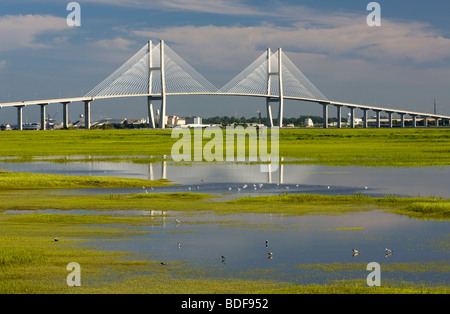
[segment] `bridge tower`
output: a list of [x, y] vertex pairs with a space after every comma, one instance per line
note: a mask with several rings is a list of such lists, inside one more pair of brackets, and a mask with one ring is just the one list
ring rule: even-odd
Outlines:
[[[278, 124], [280, 128], [283, 126], [284, 96], [283, 89], [282, 64], [282, 50], [280, 47], [278, 50], [278, 72], [272, 72], [271, 65], [271, 50], [269, 47], [267, 50], [267, 93], [268, 97], [266, 98], [267, 110], [268, 127], [274, 127], [271, 106], [271, 102], [279, 102]], [[278, 76], [279, 88], [279, 97], [275, 98], [270, 96], [271, 94], [271, 76]]]
[[[148, 41], [148, 64], [149, 68], [148, 89], [148, 96], [147, 98], [149, 118], [149, 128], [156, 128], [155, 123], [153, 107], [153, 100], [160, 100], [161, 102], [160, 118], [159, 124], [160, 128], [165, 129], [166, 102], [166, 98], [165, 75], [165, 65], [164, 67], [165, 59], [164, 42], [162, 39], [160, 42], [160, 67], [153, 67], [153, 59], [152, 52], [153, 48], [152, 41]], [[156, 97], [152, 96], [153, 80], [153, 71], [160, 71], [161, 89], [161, 97]]]

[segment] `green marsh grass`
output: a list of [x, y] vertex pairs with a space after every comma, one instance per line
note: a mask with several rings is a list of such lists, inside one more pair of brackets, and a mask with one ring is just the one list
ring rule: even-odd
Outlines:
[[[450, 166], [450, 134], [448, 129], [426, 128], [415, 129], [407, 128], [402, 129], [280, 129], [280, 157], [286, 158], [285, 163], [343, 166], [395, 167], [413, 167]], [[133, 161], [136, 157], [138, 162], [151, 162], [157, 160], [165, 155], [170, 156], [172, 147], [180, 138], [171, 138], [171, 130], [58, 130], [33, 132], [26, 131], [8, 132], [0, 132], [0, 157], [16, 157], [23, 161], [29, 161], [42, 156], [54, 156], [58, 162], [71, 162], [63, 156], [83, 156], [74, 160], [79, 161], [88, 160], [84, 156], [92, 156], [106, 158], [113, 158], [117, 161]], [[209, 139], [203, 139], [203, 146], [207, 143]]]
[[16, 172], [0, 171], [0, 190], [9, 190], [54, 189], [92, 188], [123, 188], [154, 187], [167, 185], [171, 184], [168, 181], [163, 179], [154, 181], [139, 179], [122, 178], [112, 177], [82, 176], [74, 176], [47, 174], [28, 173]]

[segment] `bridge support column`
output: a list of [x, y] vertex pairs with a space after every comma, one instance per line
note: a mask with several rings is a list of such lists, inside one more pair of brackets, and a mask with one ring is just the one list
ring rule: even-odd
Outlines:
[[40, 104], [39, 106], [41, 107], [40, 116], [41, 126], [41, 130], [46, 130], [46, 108], [47, 104]]
[[22, 113], [23, 109], [24, 106], [16, 106], [17, 110], [17, 130], [23, 130], [23, 117]]
[[425, 128], [428, 127], [428, 117], [424, 117], [423, 122], [424, 120], [424, 126]]
[[405, 115], [404, 113], [400, 113], [401, 118], [401, 122], [400, 126], [401, 128], [405, 128], [405, 121], [404, 117]]
[[68, 102], [64, 102], [62, 103], [63, 107], [63, 128], [66, 129], [68, 128]]
[[269, 128], [273, 128], [274, 126], [272, 114], [271, 105], [271, 99], [269, 98], [266, 99], [267, 113], [267, 118], [268, 120], [267, 125]]
[[439, 127], [439, 118], [436, 117], [435, 120], [435, 126], [438, 127]]
[[336, 105], [337, 111], [337, 128], [342, 128], [342, 106], [340, 105]]
[[284, 127], [283, 126], [284, 108], [284, 97], [283, 86], [282, 65], [282, 48], [278, 48], [278, 68], [279, 88], [279, 112], [278, 123], [280, 128]]
[[166, 104], [166, 98], [165, 77], [165, 55], [164, 42], [162, 39], [160, 42], [160, 63], [161, 85], [161, 101], [160, 122], [160, 127], [161, 129], [165, 129]]
[[84, 101], [85, 105], [85, 129], [90, 129], [90, 101]]
[[350, 109], [350, 114], [351, 112], [350, 120], [351, 118], [350, 125], [352, 129], [356, 127], [355, 122], [355, 108], [353, 107], [351, 108]]
[[413, 118], [412, 123], [412, 127], [415, 128], [417, 127], [417, 115], [412, 115], [412, 120]]
[[388, 112], [389, 120], [389, 128], [393, 128], [393, 123], [392, 114], [393, 114], [392, 112]]
[[367, 113], [368, 109], [362, 109], [363, 111], [363, 128], [368, 128], [368, 115]]
[[[148, 94], [151, 95], [152, 94], [152, 90], [153, 72], [154, 71], [153, 66], [152, 50], [153, 46], [152, 45], [152, 41], [148, 41], [148, 61], [149, 69], [148, 90]], [[149, 128], [154, 129], [156, 128], [153, 108], [153, 104], [152, 102], [153, 100], [151, 96], [148, 96], [147, 99], [148, 119]]]
[[381, 128], [381, 112], [380, 110], [376, 110], [376, 128]]
[[152, 97], [150, 96], [148, 96], [148, 108], [149, 128], [154, 129], [156, 128], [155, 124], [154, 111], [153, 112]]
[[322, 104], [323, 108], [323, 128], [326, 129], [328, 128], [328, 104]]

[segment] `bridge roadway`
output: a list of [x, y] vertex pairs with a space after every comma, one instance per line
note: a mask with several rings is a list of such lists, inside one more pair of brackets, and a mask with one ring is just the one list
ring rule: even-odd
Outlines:
[[[341, 102], [297, 97], [284, 96], [283, 98], [287, 100], [294, 100], [315, 103], [322, 105], [323, 109], [323, 127], [328, 129], [328, 122], [329, 106], [335, 106], [337, 109], [337, 127], [341, 128], [341, 108], [345, 107], [350, 109], [351, 119], [351, 127], [355, 128], [355, 110], [359, 109], [363, 111], [363, 127], [368, 128], [368, 118], [367, 111], [374, 111], [376, 114], [376, 127], [381, 128], [381, 112], [386, 112], [389, 116], [388, 122], [389, 127], [393, 127], [393, 122], [392, 115], [396, 114], [400, 115], [401, 119], [400, 127], [405, 127], [405, 115], [412, 117], [413, 127], [417, 127], [417, 118], [420, 117], [426, 120], [430, 119], [435, 120], [435, 125], [439, 127], [439, 121], [447, 120], [450, 121], [450, 116], [394, 109]], [[41, 109], [40, 119], [41, 123], [41, 129], [45, 130], [46, 113], [45, 112], [46, 106], [50, 104], [61, 103], [63, 106], [63, 126], [68, 128], [68, 104], [75, 102], [84, 102], [85, 108], [85, 116], [84, 114], [86, 128], [90, 128], [90, 103], [95, 100], [114, 98], [139, 97], [150, 97], [154, 100], [162, 99], [160, 94], [134, 94], [130, 95], [116, 95], [96, 97], [80, 97], [24, 101], [16, 102], [0, 103], [0, 108], [9, 107], [17, 107], [17, 125], [21, 131], [23, 123], [22, 116], [22, 111], [24, 107], [34, 105], [39, 105]], [[167, 92], [165, 96], [188, 95], [206, 95], [229, 96], [261, 97], [268, 99], [279, 99], [279, 95], [244, 94], [213, 92], [209, 93], [202, 92], [200, 93], [191, 92], [187, 93], [173, 93]]]

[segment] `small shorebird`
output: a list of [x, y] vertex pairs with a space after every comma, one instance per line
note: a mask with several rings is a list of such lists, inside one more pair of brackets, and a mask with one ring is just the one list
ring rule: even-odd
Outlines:
[[265, 244], [265, 245], [267, 249], [269, 245], [269, 241], [267, 240], [266, 239]]
[[269, 251], [267, 252], [270, 257], [271, 255], [272, 257], [273, 253]]
[[58, 242], [59, 241], [57, 237], [55, 237], [54, 240], [54, 242]]
[[385, 256], [387, 257], [392, 255], [393, 254], [393, 250], [391, 250], [387, 248], [385, 250]]
[[160, 262], [161, 265], [167, 265], [166, 262]]

